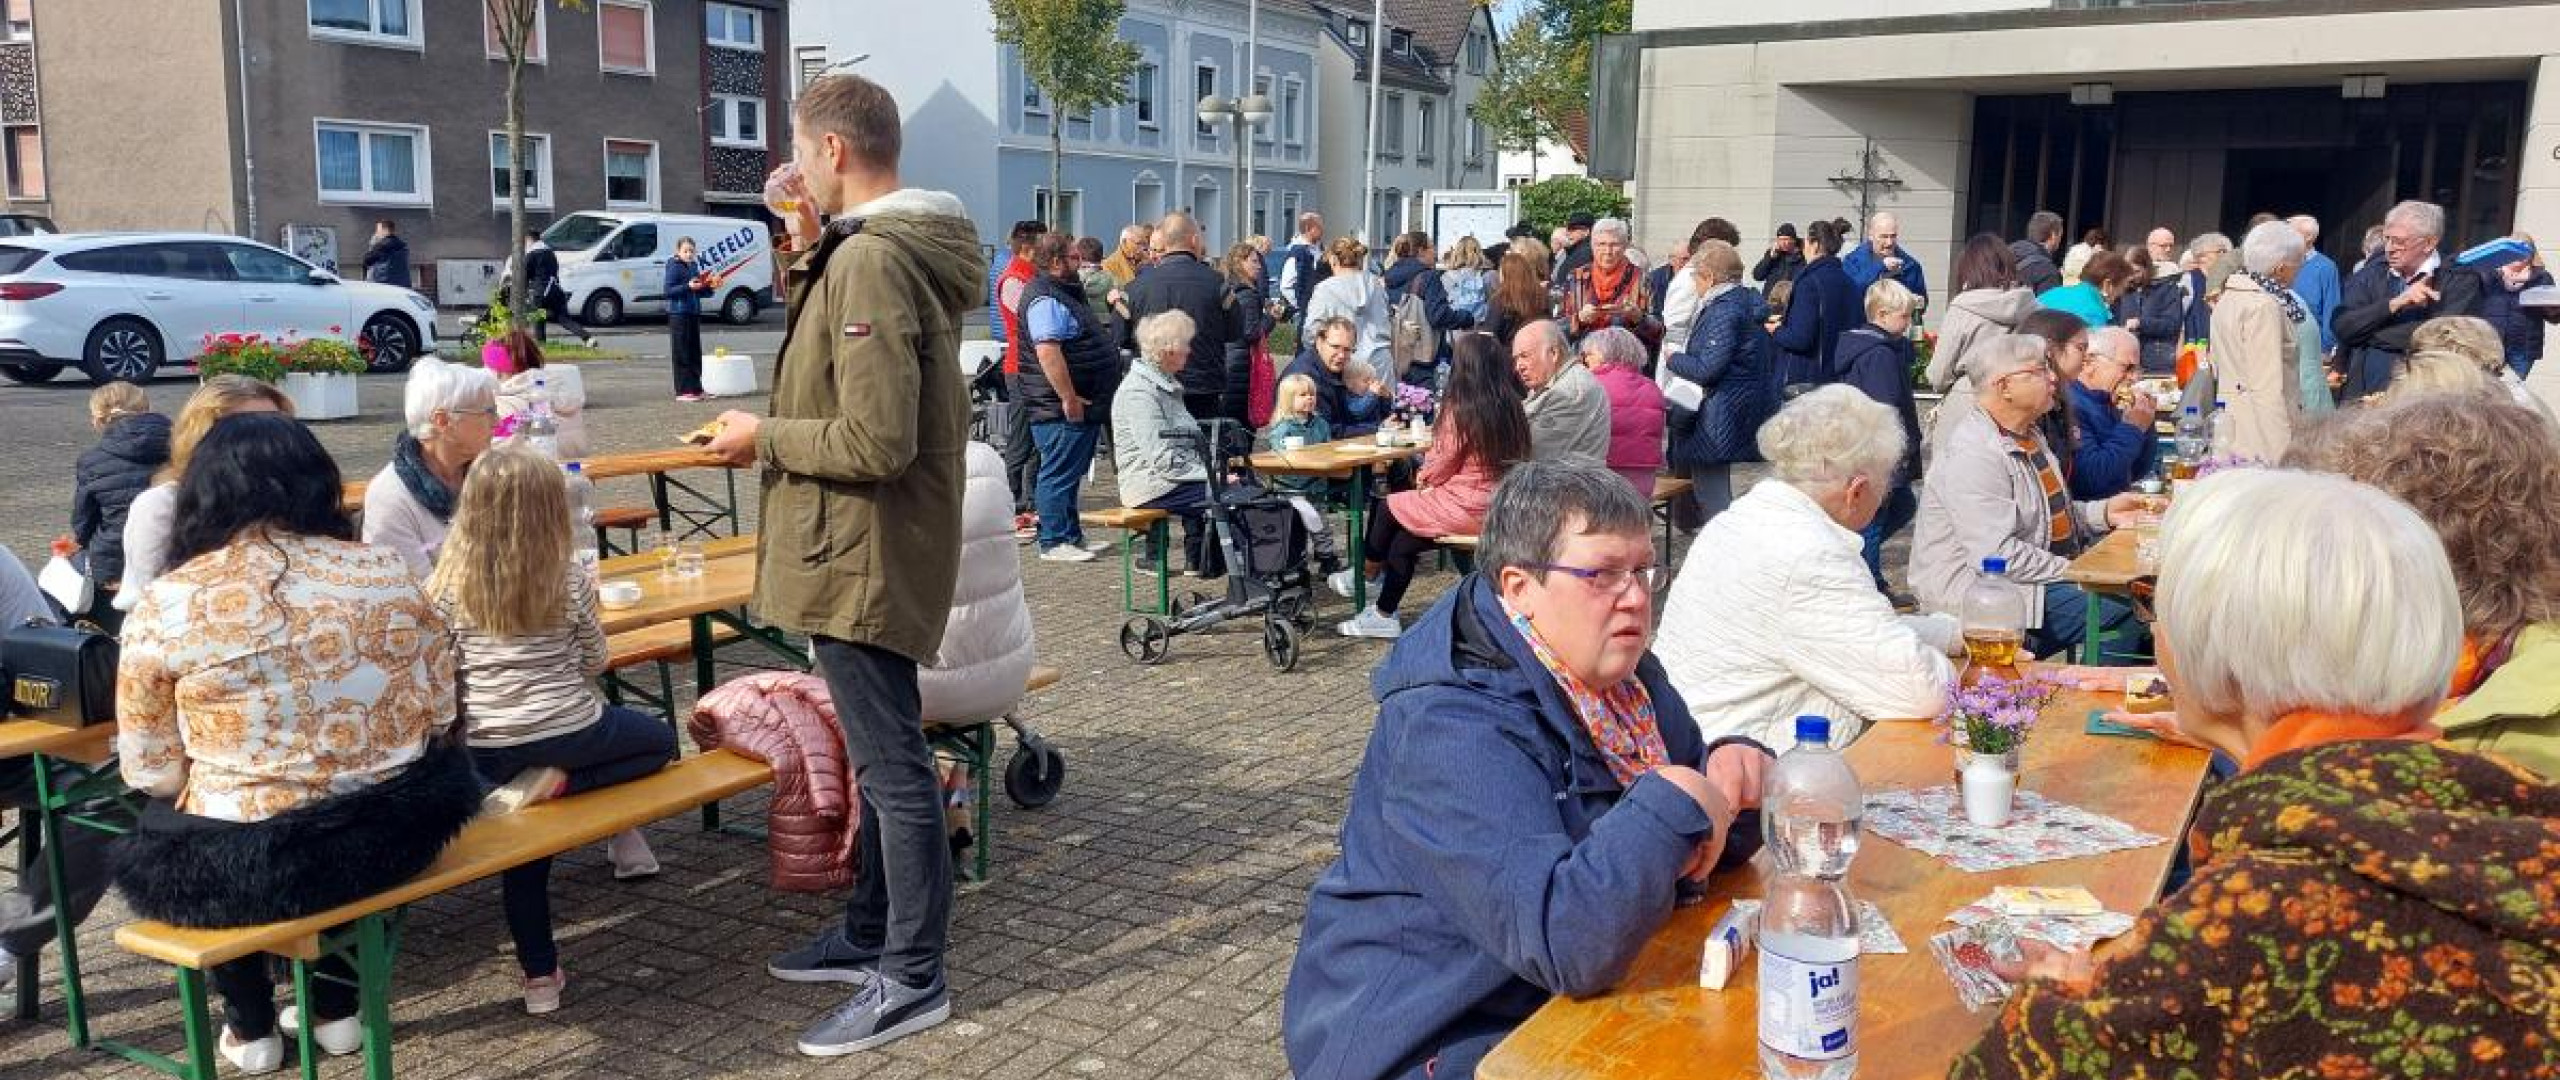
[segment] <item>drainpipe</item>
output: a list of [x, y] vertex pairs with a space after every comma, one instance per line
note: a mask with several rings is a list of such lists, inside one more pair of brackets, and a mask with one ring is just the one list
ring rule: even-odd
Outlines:
[[1243, 207], [1243, 217], [1235, 223], [1233, 235], [1240, 240], [1249, 238], [1252, 234], [1250, 218], [1254, 180], [1255, 152], [1254, 133], [1241, 117], [1242, 98], [1256, 94], [1258, 53], [1259, 0], [1247, 0], [1248, 23], [1243, 74], [1239, 87], [1242, 92], [1236, 98], [1239, 110], [1233, 129], [1243, 144], [1243, 169], [1240, 181], [1245, 193], [1237, 205]]
[[1376, 215], [1377, 163], [1383, 70], [1383, 43], [1386, 32], [1384, 0], [1375, 0], [1370, 28], [1369, 94], [1363, 199], [1361, 210], [1362, 227], [1358, 232], [1373, 250], [1380, 240], [1372, 234]]
[[240, 138], [243, 158], [244, 236], [254, 240], [258, 234], [258, 219], [251, 103], [249, 95], [249, 49], [244, 16], [245, 0], [231, 0], [235, 36], [237, 83], [240, 100]]

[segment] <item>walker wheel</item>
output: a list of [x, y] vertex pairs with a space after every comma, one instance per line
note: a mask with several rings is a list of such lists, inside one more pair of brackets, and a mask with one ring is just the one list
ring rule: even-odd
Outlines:
[[1300, 630], [1294, 623], [1278, 619], [1265, 621], [1264, 630], [1264, 649], [1268, 660], [1277, 671], [1286, 672], [1293, 671], [1300, 657]]
[[1018, 807], [1036, 809], [1051, 803], [1061, 789], [1066, 770], [1062, 754], [1051, 745], [1025, 743], [1010, 758], [1005, 772], [1004, 783], [1006, 794]]
[[1152, 665], [1162, 662], [1169, 653], [1171, 635], [1165, 623], [1151, 615], [1129, 619], [1120, 630], [1119, 643], [1125, 655], [1141, 664]]

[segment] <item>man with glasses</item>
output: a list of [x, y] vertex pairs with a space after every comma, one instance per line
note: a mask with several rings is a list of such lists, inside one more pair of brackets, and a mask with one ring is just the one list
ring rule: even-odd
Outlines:
[[2158, 404], [2150, 393], [2136, 388], [2129, 396], [2127, 405], [2119, 411], [2116, 397], [2139, 366], [2140, 347], [2138, 337], [2121, 327], [2103, 327], [2089, 333], [2086, 355], [2077, 375], [2065, 388], [2078, 437], [2068, 488], [2076, 499], [2102, 499], [2130, 490], [2135, 480], [2151, 471], [2159, 443], [2152, 433]]
[[1757, 851], [1757, 821], [1740, 813], [1758, 805], [1769, 752], [1746, 738], [1706, 741], [1650, 650], [1656, 565], [1647, 504], [1624, 479], [1595, 462], [1530, 462], [1514, 467], [1489, 504], [1479, 548], [1480, 567], [1400, 638], [1374, 683], [1381, 708], [1340, 835], [1340, 856], [1315, 884], [1284, 1002], [1283, 1041], [1296, 1075], [1347, 1080], [1474, 1075], [1477, 1062], [1551, 995], [1591, 996], [1615, 985], [1682, 895], [1716, 869], [1738, 865]]
[[2440, 205], [2412, 200], [2395, 205], [2384, 218], [2382, 258], [2367, 261], [2348, 281], [2333, 324], [2345, 378], [2338, 391], [2342, 404], [2388, 388], [2408, 350], [2410, 337], [2417, 325], [2433, 318], [2478, 315], [2483, 300], [2479, 274], [2451, 264], [2438, 250], [2444, 236], [2445, 214]]

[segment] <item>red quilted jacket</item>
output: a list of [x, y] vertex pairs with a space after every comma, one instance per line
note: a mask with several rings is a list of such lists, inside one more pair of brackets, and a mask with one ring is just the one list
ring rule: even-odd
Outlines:
[[777, 671], [736, 678], [699, 698], [688, 725], [696, 742], [706, 750], [719, 746], [770, 765], [776, 777], [768, 824], [772, 887], [780, 891], [823, 892], [840, 889], [853, 883], [859, 818], [857, 796], [836, 716], [824, 681], [812, 674]]

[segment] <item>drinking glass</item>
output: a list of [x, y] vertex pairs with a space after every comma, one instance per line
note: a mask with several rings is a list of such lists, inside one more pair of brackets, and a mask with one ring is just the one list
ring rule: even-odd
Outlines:
[[668, 531], [654, 531], [643, 535], [643, 548], [656, 556], [661, 579], [673, 579], [676, 575], [676, 564], [679, 555], [676, 534]]
[[677, 543], [677, 554], [674, 561], [674, 576], [681, 580], [695, 580], [704, 576], [706, 569], [706, 559], [703, 543], [695, 540], [687, 540]]

